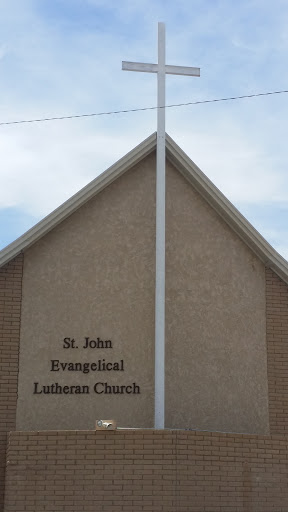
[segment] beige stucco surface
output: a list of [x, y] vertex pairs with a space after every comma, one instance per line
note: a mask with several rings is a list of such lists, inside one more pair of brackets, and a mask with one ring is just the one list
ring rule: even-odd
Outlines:
[[[17, 412], [17, 429], [93, 429], [97, 418], [115, 418], [120, 426], [151, 426], [153, 421], [153, 389], [154, 285], [155, 181], [151, 159], [147, 159], [142, 165], [122, 176], [66, 220], [25, 253], [24, 265], [19, 384], [19, 396]], [[106, 382], [110, 384], [129, 385], [134, 382], [140, 386], [141, 395], [96, 395], [93, 391], [88, 395], [33, 395], [33, 385], [34, 381], [45, 384], [56, 382], [69, 385], [76, 384], [94, 386], [95, 382]], [[84, 375], [78, 372], [50, 372], [50, 359], [79, 362], [95, 362], [105, 358], [107, 362], [124, 360], [124, 372], [93, 372]], [[113, 349], [81, 349], [84, 337], [113, 341]], [[64, 337], [72, 337], [79, 341], [79, 349], [62, 349]]]
[[[17, 424], [17, 429], [29, 430], [52, 429], [93, 429], [96, 418], [115, 418], [121, 427], [153, 427], [154, 371], [155, 171], [155, 156], [150, 156], [116, 181], [25, 252], [24, 266]], [[257, 432], [268, 432], [267, 378], [265, 336], [265, 293], [264, 266], [179, 173], [168, 163], [167, 176], [166, 391], [166, 427]], [[51, 359], [67, 362], [94, 362], [105, 358], [106, 362], [124, 360], [124, 372], [51, 372]], [[33, 394], [33, 382], [45, 385], [57, 382], [61, 385], [89, 385], [90, 394], [77, 395]], [[142, 389], [140, 394], [96, 395], [93, 390], [94, 382], [106, 382], [112, 385], [129, 385], [135, 382]], [[112, 340], [113, 349], [83, 349], [84, 338]], [[64, 337], [76, 338], [78, 349], [63, 349]]]
[[265, 303], [265, 268], [261, 262], [216, 213], [193, 189], [189, 183], [177, 172], [167, 172], [167, 218], [166, 241], [167, 258], [166, 275], [166, 328], [167, 340], [166, 363], [166, 396], [167, 400], [166, 421], [170, 428], [181, 428], [186, 425], [190, 428], [226, 431], [269, 433], [268, 407]]

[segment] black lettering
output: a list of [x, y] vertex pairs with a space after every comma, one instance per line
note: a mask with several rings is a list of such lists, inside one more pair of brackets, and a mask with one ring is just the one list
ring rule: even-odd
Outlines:
[[62, 386], [60, 385], [56, 382], [55, 385], [55, 394], [62, 394]]
[[59, 371], [59, 360], [51, 360], [51, 370], [49, 371]]
[[98, 386], [102, 386], [103, 387], [104, 385], [103, 383], [99, 382], [95, 384], [94, 387], [94, 392], [98, 394], [100, 394], [104, 393], [103, 389], [101, 390], [103, 391], [98, 391]]
[[105, 384], [105, 394], [110, 394], [112, 393], [112, 389], [111, 386], [109, 386], [106, 382]]
[[134, 383], [133, 384], [133, 394], [140, 394], [140, 387]]
[[38, 382], [34, 382], [34, 389], [33, 394], [42, 394], [42, 391], [39, 391], [38, 389], [38, 385], [39, 383]]
[[[97, 348], [99, 349], [112, 348], [112, 344], [111, 340], [106, 340], [104, 341], [97, 337], [97, 341], [88, 337], [85, 337], [84, 339], [84, 343], [83, 348], [85, 349], [90, 348], [94, 349]], [[64, 339], [70, 340], [70, 338], [66, 338]], [[71, 344], [73, 340], [69, 342]]]
[[66, 337], [65, 339], [64, 337], [63, 344], [63, 348], [77, 348], [79, 347], [75, 347], [75, 341], [74, 337], [71, 341], [71, 338]]
[[[34, 382], [34, 389], [33, 394], [63, 394], [61, 393], [68, 394], [89, 394], [90, 392], [89, 386], [87, 385], [79, 386], [81, 385], [73, 385], [69, 386], [67, 385], [63, 387], [57, 383], [57, 382], [50, 385], [43, 385], [40, 390], [39, 388], [39, 384], [38, 382]], [[100, 391], [97, 393], [101, 393], [104, 391]], [[103, 383], [98, 383], [101, 384]]]
[[89, 365], [90, 367], [90, 363], [84, 363], [83, 366], [83, 373], [86, 374], [90, 372]]
[[64, 337], [63, 344], [63, 348], [70, 348], [70, 338], [66, 337], [65, 339]]
[[97, 348], [104, 348], [104, 344], [102, 340], [98, 337], [97, 340], [98, 344], [97, 342]]

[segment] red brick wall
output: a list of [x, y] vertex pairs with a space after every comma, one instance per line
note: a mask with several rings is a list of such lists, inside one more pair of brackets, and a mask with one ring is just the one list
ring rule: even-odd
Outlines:
[[19, 344], [20, 332], [21, 298], [23, 255], [20, 255], [0, 269], [0, 510], [3, 510], [4, 486], [6, 452], [7, 432], [11, 430], [15, 429], [17, 393]]
[[266, 303], [267, 325], [267, 351], [268, 373], [269, 409], [270, 421], [270, 430], [271, 434], [278, 433], [288, 434], [288, 286], [270, 269], [266, 269]]
[[5, 506], [5, 512], [41, 511], [94, 512], [173, 512], [257, 512], [287, 512], [288, 508], [288, 449], [286, 436], [264, 436], [183, 431], [126, 430], [105, 432], [81, 431], [11, 432], [9, 438]]

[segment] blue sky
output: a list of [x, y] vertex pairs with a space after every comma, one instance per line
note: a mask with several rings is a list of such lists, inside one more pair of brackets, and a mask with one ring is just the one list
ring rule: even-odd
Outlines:
[[[167, 104], [277, 90], [288, 89], [287, 55], [288, 51], [288, 1], [244, 0], [237, 2], [230, 0], [162, 0], [110, 0], [0, 0], [0, 122], [36, 118], [154, 106], [156, 102], [156, 75], [122, 72], [121, 60], [157, 62], [157, 21], [166, 22], [167, 64], [200, 66], [201, 78], [167, 77]], [[288, 172], [287, 129], [288, 93], [262, 98], [168, 109], [166, 130], [190, 157], [280, 253], [288, 259]], [[0, 126], [0, 249], [10, 243], [149, 135], [156, 130], [156, 112], [143, 112], [56, 122]]]

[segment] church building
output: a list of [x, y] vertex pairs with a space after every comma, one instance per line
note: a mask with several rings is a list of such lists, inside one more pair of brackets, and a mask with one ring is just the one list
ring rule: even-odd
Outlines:
[[[0, 252], [0, 512], [42, 511], [97, 512], [220, 512], [288, 511], [288, 264], [238, 211], [167, 134], [166, 139], [166, 227], [165, 430], [154, 429], [155, 255], [156, 138], [153, 134], [26, 233]], [[117, 429], [96, 430], [95, 425], [99, 419], [116, 421]]]

